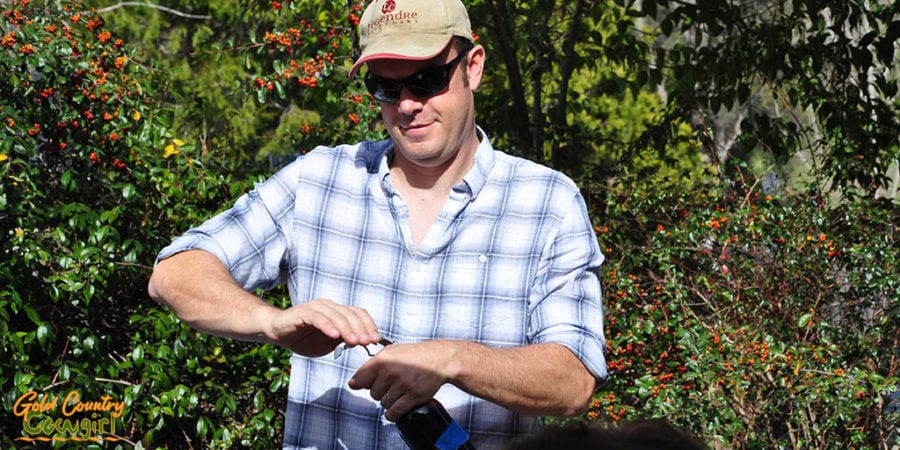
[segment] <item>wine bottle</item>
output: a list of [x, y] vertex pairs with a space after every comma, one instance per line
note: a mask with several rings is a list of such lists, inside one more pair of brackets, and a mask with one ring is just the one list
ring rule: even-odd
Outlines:
[[396, 423], [403, 439], [412, 450], [476, 450], [471, 443], [468, 434], [449, 414], [439, 401], [432, 399], [427, 403], [418, 407], [399, 419]]

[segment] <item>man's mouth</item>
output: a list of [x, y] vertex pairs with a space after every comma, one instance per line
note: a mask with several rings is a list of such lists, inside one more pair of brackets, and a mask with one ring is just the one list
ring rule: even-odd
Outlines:
[[401, 126], [402, 131], [407, 134], [413, 134], [422, 133], [428, 130], [433, 124], [433, 122], [429, 123], [413, 123]]

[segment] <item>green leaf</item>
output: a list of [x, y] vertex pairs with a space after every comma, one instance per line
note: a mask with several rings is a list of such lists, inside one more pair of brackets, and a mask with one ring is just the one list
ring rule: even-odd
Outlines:
[[197, 419], [196, 428], [197, 436], [201, 438], [205, 438], [208, 434], [210, 427], [209, 418], [202, 416]]
[[32, 374], [19, 371], [14, 374], [13, 381], [14, 385], [18, 387], [24, 387], [26, 391], [32, 389], [31, 382], [34, 377]]
[[136, 187], [132, 184], [128, 184], [124, 185], [122, 189], [122, 195], [125, 200], [130, 199], [136, 192]]
[[59, 368], [58, 370], [59, 378], [62, 380], [67, 380], [71, 379], [71, 370], [68, 364], [66, 363], [62, 363]]
[[42, 323], [37, 327], [36, 334], [38, 341], [42, 346], [46, 345], [49, 332], [49, 328], [46, 324]]
[[142, 365], [144, 361], [144, 351], [141, 345], [137, 345], [133, 350], [131, 356], [133, 362], [138, 366]]
[[23, 309], [28, 317], [34, 324], [38, 325], [42, 323], [42, 321], [37, 311], [30, 305], [23, 305]]

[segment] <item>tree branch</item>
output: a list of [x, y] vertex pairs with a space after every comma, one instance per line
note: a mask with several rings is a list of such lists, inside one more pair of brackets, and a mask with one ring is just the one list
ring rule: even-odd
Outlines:
[[[562, 129], [568, 129], [567, 118], [569, 89], [570, 81], [576, 65], [577, 54], [575, 47], [580, 38], [579, 30], [581, 26], [582, 18], [587, 8], [586, 0], [578, 0], [571, 16], [571, 20], [561, 50], [563, 57], [562, 61], [559, 65], [560, 81], [558, 92], [558, 102], [555, 108], [554, 118], [550, 122], [560, 125]], [[559, 168], [566, 155], [561, 154], [562, 136], [556, 135], [553, 139], [551, 158], [554, 167]]]
[[532, 151], [533, 145], [531, 124], [532, 120], [529, 116], [522, 71], [517, 56], [517, 51], [513, 39], [515, 35], [511, 18], [510, 6], [506, 0], [494, 0], [487, 3], [493, 16], [493, 22], [497, 29], [497, 43], [503, 60], [510, 85], [510, 96], [513, 106], [519, 137], [519, 141], [528, 145], [526, 154], [530, 157], [538, 158], [542, 156]]
[[202, 20], [208, 20], [212, 18], [210, 15], [196, 15], [184, 13], [174, 9], [158, 5], [145, 2], [129, 2], [121, 2], [114, 5], [98, 9], [96, 12], [100, 14], [112, 11], [119, 8], [129, 6], [142, 6], [157, 9], [183, 18]]

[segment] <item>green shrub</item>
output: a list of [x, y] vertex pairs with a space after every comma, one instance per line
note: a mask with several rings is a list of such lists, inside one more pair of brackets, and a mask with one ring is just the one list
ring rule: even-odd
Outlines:
[[[242, 447], [278, 447], [280, 443], [290, 354], [281, 348], [224, 340], [195, 332], [148, 298], [145, 287], [157, 252], [177, 234], [213, 215], [251, 187], [255, 176], [229, 174], [228, 166], [212, 159], [197, 137], [179, 135], [185, 127], [172, 121], [180, 115], [164, 102], [168, 74], [111, 31], [100, 16], [69, 3], [36, 6], [25, 0], [4, 4], [0, 32], [0, 224], [3, 234], [0, 264], [0, 402], [5, 413], [0, 421], [0, 447], [22, 447], [41, 442], [29, 439], [56, 437], [98, 438], [106, 433], [103, 447]], [[308, 149], [313, 135], [322, 143], [356, 134], [377, 136], [380, 131], [365, 126], [378, 113], [356, 85], [345, 98], [299, 83], [304, 74], [249, 74], [236, 91], [261, 102], [280, 101], [285, 95], [313, 97], [328, 113], [328, 133], [312, 124], [295, 124], [279, 138], [284, 148]], [[84, 401], [123, 401], [123, 413], [102, 429], [87, 433], [52, 425], [55, 419], [67, 419], [73, 428], [83, 419], [98, 427], [108, 413], [65, 415], [61, 403], [31, 417], [22, 417], [29, 404], [61, 402], [73, 391]], [[333, 31], [300, 45], [300, 35], [293, 49], [280, 49], [261, 42], [241, 48], [269, 52], [274, 68], [302, 59], [304, 51], [323, 56], [321, 48], [332, 46], [329, 36], [347, 48], [351, 43]], [[269, 300], [285, 306], [286, 292], [273, 292]], [[59, 440], [54, 445], [83, 447], [83, 443]], [[290, 150], [276, 156], [288, 159]]]
[[[102, 433], [65, 432], [44, 422], [49, 419], [89, 420], [96, 424], [107, 415], [65, 415], [63, 404], [34, 417], [19, 417], [25, 401], [66, 396], [75, 391], [83, 402], [107, 399], [124, 402], [124, 414], [114, 419], [115, 434], [106, 438], [119, 447], [142, 440], [145, 446], [190, 442], [229, 446], [231, 442], [275, 445], [286, 374], [285, 352], [269, 347], [247, 347], [196, 334], [146, 297], [146, 283], [156, 253], [175, 233], [209, 216], [250, 186], [206, 169], [195, 147], [173, 136], [167, 112], [160, 109], [156, 99], [154, 72], [138, 54], [110, 33], [96, 14], [70, 9], [34, 8], [25, 1], [4, 6], [0, 60], [0, 227], [5, 235], [0, 244], [0, 346], [3, 417], [0, 423], [0, 447], [22, 447], [36, 442], [25, 438], [98, 436]], [[27, 434], [25, 426], [39, 428]]]
[[885, 414], [885, 399], [898, 385], [896, 349], [900, 319], [900, 251], [896, 244], [898, 219], [896, 205], [875, 200], [831, 206], [814, 194], [789, 197], [764, 196], [752, 187], [731, 189], [710, 186], [699, 192], [651, 188], [624, 180], [605, 192], [606, 203], [594, 205], [598, 234], [609, 260], [604, 275], [610, 382], [596, 398], [587, 416], [592, 419], [617, 421], [641, 417], [663, 416], [704, 438], [708, 443], [727, 448], [883, 448], [891, 445], [887, 434], [898, 426], [898, 416]]

